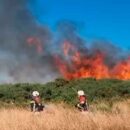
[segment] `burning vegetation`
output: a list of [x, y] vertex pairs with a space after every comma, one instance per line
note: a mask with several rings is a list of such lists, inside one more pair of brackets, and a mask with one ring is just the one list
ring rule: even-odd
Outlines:
[[60, 56], [56, 56], [56, 59], [55, 57], [57, 67], [63, 76], [67, 79], [81, 78], [85, 78], [92, 77], [98, 79], [106, 78], [110, 78], [126, 80], [130, 79], [130, 59], [128, 58], [121, 60], [117, 61], [113, 66], [109, 66], [109, 65], [105, 63], [107, 55], [102, 52], [104, 51], [98, 50], [97, 50], [91, 54], [89, 54], [88, 49], [85, 53], [83, 52], [78, 50], [78, 48], [70, 43], [68, 42], [64, 42], [63, 45], [64, 58], [63, 58]]
[[[54, 60], [54, 64], [58, 70], [62, 75], [65, 79], [72, 80], [70, 79], [87, 78], [94, 78], [98, 79], [109, 78], [125, 80], [129, 80], [130, 78], [130, 59], [128, 58], [124, 58], [116, 60], [113, 64], [109, 62], [113, 62], [109, 60], [107, 64], [107, 61], [106, 63], [108, 56], [109, 58], [109, 53], [104, 53], [106, 52], [102, 50], [97, 48], [93, 49], [89, 48], [81, 48], [78, 46], [69, 41], [65, 40], [58, 48], [59, 51], [60, 49], [60, 53], [55, 52], [53, 55], [51, 55]], [[30, 38], [28, 40], [29, 45], [31, 44], [36, 45], [36, 48], [38, 53], [42, 53], [42, 50], [41, 45], [38, 39]], [[81, 50], [85, 49], [84, 50], [84, 51]]]
[[0, 69], [1, 73], [0, 78], [0, 82], [46, 82], [54, 79], [62, 75], [64, 78], [69, 80], [77, 78], [83, 78], [92, 77], [97, 79], [108, 78], [114, 78], [119, 79], [126, 80], [130, 79], [130, 63], [129, 54], [124, 54], [120, 49], [109, 43], [96, 40], [96, 44], [91, 42], [91, 46], [79, 36], [75, 23], [66, 21], [59, 22], [57, 28], [56, 33], [52, 33], [52, 31], [47, 27], [43, 25], [39, 25], [36, 18], [32, 14], [27, 5], [28, 4], [26, 0], [13, 0], [11, 3], [10, 0], [0, 0], [0, 9], [1, 7], [0, 16], [1, 19], [0, 24], [0, 55]]

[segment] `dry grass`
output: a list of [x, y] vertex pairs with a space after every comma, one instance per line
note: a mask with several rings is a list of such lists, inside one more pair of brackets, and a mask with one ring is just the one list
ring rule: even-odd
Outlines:
[[15, 108], [16, 109], [1, 109], [0, 112], [0, 130], [130, 130], [130, 113], [129, 100], [125, 102], [119, 103], [114, 105], [112, 109], [112, 113], [107, 113], [98, 111], [85, 113], [84, 114], [73, 110], [69, 108], [65, 108], [62, 106], [55, 106], [51, 105], [48, 109], [38, 115], [36, 115], [27, 110]]

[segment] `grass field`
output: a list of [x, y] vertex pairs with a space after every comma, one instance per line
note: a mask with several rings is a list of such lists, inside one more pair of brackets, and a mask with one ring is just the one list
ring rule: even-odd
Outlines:
[[14, 108], [8, 108], [4, 108], [0, 109], [0, 130], [130, 130], [130, 100], [126, 100], [128, 101], [118, 102], [120, 103], [115, 103], [111, 109], [111, 112], [105, 112], [98, 110], [96, 110], [96, 106], [91, 106], [95, 108], [95, 110], [85, 113], [81, 113], [72, 108], [62, 105], [52, 105], [52, 104], [43, 112], [38, 115], [35, 114], [26, 109]]

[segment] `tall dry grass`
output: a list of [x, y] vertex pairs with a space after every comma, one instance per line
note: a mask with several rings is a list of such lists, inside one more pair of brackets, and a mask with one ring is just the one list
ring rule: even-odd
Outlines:
[[13, 109], [1, 109], [0, 112], [0, 130], [130, 130], [130, 108], [128, 100], [127, 102], [117, 103], [113, 106], [112, 111], [111, 113], [104, 112], [98, 111], [83, 113], [78, 112], [70, 108], [65, 108], [59, 105], [58, 106], [52, 105], [47, 109], [43, 112], [38, 115], [36, 115], [32, 113], [28, 110], [15, 108]]

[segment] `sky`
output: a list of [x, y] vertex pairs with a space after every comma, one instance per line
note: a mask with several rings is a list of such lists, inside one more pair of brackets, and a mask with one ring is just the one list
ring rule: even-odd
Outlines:
[[[103, 40], [102, 44], [93, 44], [89, 47], [99, 48], [107, 44], [104, 49], [109, 50], [111, 57], [122, 59], [125, 55], [127, 58], [130, 53], [130, 39], [129, 35], [130, 25], [130, 0], [0, 0], [0, 59], [0, 82], [41, 82], [53, 79], [59, 76], [59, 71], [56, 70], [56, 66], [52, 65], [53, 59], [52, 53], [57, 53], [57, 51], [62, 53], [62, 51], [57, 49], [61, 42], [66, 39], [70, 41], [72, 40], [77, 46], [83, 48], [92, 43], [91, 41], [99, 41], [96, 43], [100, 43], [99, 40]], [[57, 26], [60, 21], [65, 21], [72, 21], [72, 23], [76, 23], [78, 29], [76, 33], [74, 28], [66, 25], [72, 25], [70, 24], [59, 24], [68, 28], [62, 28], [63, 26], [61, 26], [57, 32]], [[40, 45], [44, 47], [44, 50], [42, 54], [37, 53], [37, 49]], [[109, 44], [109, 42], [114, 44], [124, 49], [126, 53], [120, 49]], [[36, 45], [39, 46], [35, 49]], [[32, 40], [32, 43], [28, 42]], [[38, 24], [41, 25], [39, 28]], [[69, 30], [68, 27], [71, 27]], [[84, 45], [86, 42], [86, 46]], [[50, 29], [46, 28], [49, 27]], [[61, 34], [60, 36], [59, 31]], [[120, 54], [117, 53], [120, 52]], [[35, 75], [32, 74], [35, 73]]]
[[79, 34], [86, 40], [90, 40], [101, 39], [109, 41], [122, 48], [124, 48], [130, 50], [130, 0], [31, 0], [29, 4], [28, 3], [28, 7], [32, 13], [38, 23], [42, 25], [46, 25], [50, 27], [53, 30], [55, 30], [55, 27], [58, 21], [66, 20], [76, 22], [79, 27]]

